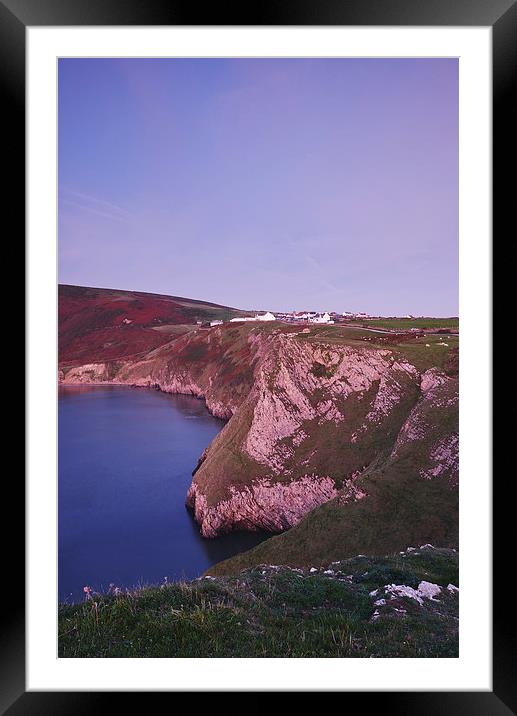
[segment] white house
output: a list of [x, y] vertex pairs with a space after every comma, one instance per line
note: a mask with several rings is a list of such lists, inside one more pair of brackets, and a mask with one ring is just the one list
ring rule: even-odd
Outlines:
[[262, 315], [258, 315], [258, 313], [255, 317], [255, 320], [260, 321], [272, 321], [276, 320], [275, 315], [270, 312], [266, 312], [266, 313]]
[[314, 323], [318, 323], [333, 324], [334, 322], [331, 318], [329, 313], [325, 312], [323, 315], [315, 316], [314, 318], [310, 319], [310, 322]]
[[223, 321], [221, 320], [215, 320], [210, 322], [210, 326], [215, 326], [223, 324]]
[[269, 312], [264, 313], [266, 314], [261, 315], [257, 314], [253, 317], [244, 317], [234, 318], [229, 322], [239, 322], [262, 321], [275, 321], [276, 319], [275, 315]]

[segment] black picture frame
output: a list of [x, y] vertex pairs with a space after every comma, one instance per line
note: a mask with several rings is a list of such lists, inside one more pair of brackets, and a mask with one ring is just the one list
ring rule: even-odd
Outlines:
[[[513, 0], [295, 0], [264, 0], [254, 5], [230, 2], [199, 7], [196, 3], [170, 0], [0, 0], [0, 68], [4, 129], [4, 159], [9, 181], [6, 206], [20, 233], [25, 232], [25, 40], [27, 26], [102, 25], [291, 25], [491, 26], [493, 36], [493, 231], [500, 233], [509, 222], [511, 184], [504, 179], [511, 168], [516, 99], [514, 79], [517, 75], [517, 3]], [[10, 585], [5, 608], [1, 611], [0, 668], [0, 714], [77, 714], [113, 708], [113, 694], [92, 692], [25, 692], [25, 613], [23, 601], [24, 569], [24, 486], [21, 478], [16, 485], [12, 472], [9, 499], [9, 511], [14, 520], [3, 540], [4, 574]], [[511, 647], [511, 605], [505, 602], [505, 594], [493, 589], [493, 692], [418, 692], [388, 693], [368, 692], [367, 708], [382, 703], [382, 712], [419, 715], [456, 713], [502, 715], [517, 712], [517, 693]], [[494, 585], [497, 576], [502, 574], [506, 545], [510, 543], [508, 523], [501, 521], [494, 532]], [[257, 694], [251, 704], [244, 702], [241, 708], [258, 712], [266, 694]], [[495, 511], [503, 498], [497, 490], [493, 492]], [[364, 701], [366, 693], [346, 693], [347, 706], [351, 697], [359, 696]], [[146, 693], [131, 693], [133, 704], [142, 697]], [[219, 704], [224, 697], [222, 693], [211, 704]]]

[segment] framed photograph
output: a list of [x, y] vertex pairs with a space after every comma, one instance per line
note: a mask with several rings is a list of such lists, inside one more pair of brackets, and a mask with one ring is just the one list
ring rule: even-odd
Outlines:
[[99, 692], [251, 692], [304, 691], [381, 693], [398, 713], [514, 713], [517, 704], [505, 629], [493, 587], [494, 552], [491, 437], [492, 223], [509, 211], [505, 185], [496, 178], [508, 169], [517, 10], [510, 0], [461, 4], [393, 2], [304, 3], [294, 8], [263, 4], [255, 13], [225, 6], [199, 19], [184, 3], [1, 1], [0, 6], [2, 73], [13, 172], [9, 201], [25, 219], [27, 303], [27, 431], [25, 505], [22, 484], [14, 485], [12, 502], [25, 526], [7, 573], [27, 590], [3, 612], [1, 713], [78, 712], [105, 704]]

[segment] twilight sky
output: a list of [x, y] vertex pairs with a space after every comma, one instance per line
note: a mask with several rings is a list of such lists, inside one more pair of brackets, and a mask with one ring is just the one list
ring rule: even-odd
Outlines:
[[458, 315], [458, 63], [453, 59], [63, 59], [59, 60], [59, 282], [146, 291], [198, 298], [247, 309], [364, 311], [385, 315]]

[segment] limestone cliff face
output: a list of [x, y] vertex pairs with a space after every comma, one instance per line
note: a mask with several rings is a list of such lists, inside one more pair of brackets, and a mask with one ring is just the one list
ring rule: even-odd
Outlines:
[[223, 419], [229, 419], [247, 394], [253, 381], [253, 357], [246, 341], [241, 340], [235, 353], [236, 340], [241, 338], [240, 334], [232, 335], [218, 328], [198, 334], [194, 332], [171, 341], [167, 344], [149, 352], [142, 359], [60, 367], [59, 381], [67, 383], [110, 383], [155, 388], [165, 392], [191, 395], [204, 399], [211, 413]]
[[[304, 426], [312, 431], [316, 428], [352, 425], [352, 406], [347, 404], [347, 399], [355, 395], [360, 401], [373, 389], [375, 393], [363, 422], [357, 426], [356, 432], [367, 430], [371, 423], [380, 424], [402, 398], [409, 382], [416, 380], [417, 372], [413, 365], [395, 362], [390, 351], [357, 349], [344, 346], [313, 344], [296, 340], [296, 336], [287, 334], [273, 337], [261, 362], [250, 397], [253, 402], [253, 418], [243, 447], [249, 456], [277, 475], [285, 471], [287, 462], [310, 437]], [[351, 440], [358, 440], [355, 432]]]
[[[282, 531], [300, 522], [309, 511], [334, 498], [346, 503], [368, 498], [361, 486], [361, 475], [382, 458], [397, 457], [409, 442], [416, 441], [430, 415], [427, 407], [452, 399], [449, 379], [438, 371], [421, 375], [415, 366], [386, 349], [324, 342], [296, 331], [267, 329], [245, 325], [235, 328], [230, 325], [188, 334], [148, 353], [142, 360], [61, 367], [60, 380], [69, 383], [105, 382], [153, 387], [172, 393], [190, 394], [204, 399], [210, 412], [229, 421], [203, 454], [193, 476], [187, 499], [204, 536], [211, 537], [234, 529]], [[457, 443], [451, 430], [439, 430], [421, 479], [429, 479], [443, 471], [453, 472]]]
[[418, 469], [419, 475], [426, 480], [444, 476], [452, 487], [458, 486], [459, 454], [458, 413], [458, 380], [447, 376], [435, 369], [430, 369], [421, 376], [421, 396], [402, 427], [390, 457], [393, 460], [402, 459], [409, 454], [419, 457], [420, 463]]
[[274, 532], [280, 532], [296, 524], [311, 510], [338, 495], [333, 478], [327, 477], [320, 477], [316, 475], [306, 475], [298, 479], [287, 483], [276, 483], [270, 479], [259, 478], [250, 484], [237, 489], [231, 484], [228, 489], [228, 496], [213, 505], [209, 504], [206, 496], [194, 480], [188, 492], [187, 501], [193, 508], [196, 519], [200, 525], [202, 534], [207, 538], [234, 529], [255, 530], [259, 527]]
[[[327, 345], [299, 340], [296, 335], [280, 334], [267, 337], [251, 336], [250, 341], [258, 358], [252, 387], [238, 410], [206, 452], [202, 463], [196, 473], [187, 499], [205, 536], [212, 536], [236, 527], [249, 529], [258, 528], [280, 531], [297, 524], [309, 510], [341, 494], [341, 500], [356, 500], [366, 496], [359, 490], [352, 489], [351, 484], [384, 447], [384, 443], [391, 444], [418, 395], [418, 373], [411, 364], [396, 361], [389, 351]], [[384, 431], [380, 440], [378, 430]]]

